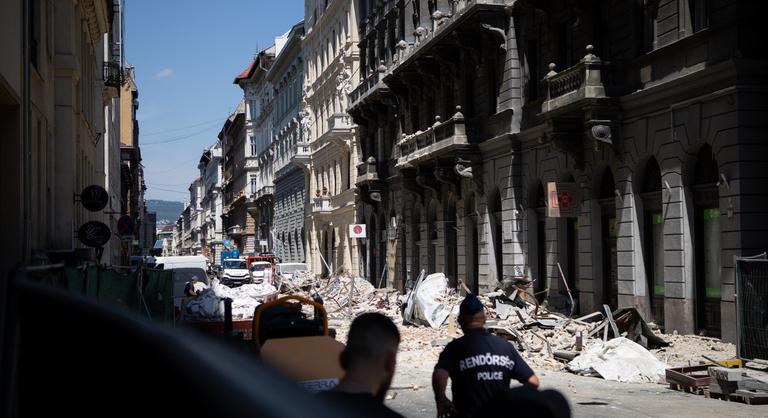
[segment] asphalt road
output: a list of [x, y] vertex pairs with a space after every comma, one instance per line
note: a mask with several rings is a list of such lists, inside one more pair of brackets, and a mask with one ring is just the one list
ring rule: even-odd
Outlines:
[[[677, 417], [768, 417], [768, 405], [752, 406], [740, 403], [705, 398], [704, 396], [683, 393], [668, 389], [666, 385], [654, 384], [632, 384], [611, 382], [598, 378], [578, 376], [562, 372], [548, 372], [536, 371], [542, 382], [542, 388], [559, 390], [569, 399], [574, 417]], [[436, 415], [430, 381], [432, 368], [437, 360], [433, 353], [401, 353], [398, 359], [398, 370], [390, 392], [391, 399], [386, 401], [389, 406], [407, 417], [416, 417], [432, 418]]]

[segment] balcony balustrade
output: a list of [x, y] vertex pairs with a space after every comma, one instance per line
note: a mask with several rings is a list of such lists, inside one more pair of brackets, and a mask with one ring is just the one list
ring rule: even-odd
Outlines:
[[587, 100], [606, 98], [605, 90], [602, 80], [601, 73], [605, 64], [596, 56], [592, 53], [595, 48], [589, 44], [586, 48], [586, 56], [576, 64], [560, 72], [555, 71], [556, 66], [553, 62], [549, 65], [550, 71], [543, 80], [545, 91], [545, 99], [542, 104], [542, 113], [551, 112]]
[[312, 212], [314, 214], [329, 214], [332, 210], [331, 197], [327, 195], [313, 197]]
[[402, 167], [414, 162], [429, 159], [446, 150], [453, 147], [467, 145], [468, 143], [464, 116], [461, 112], [461, 106], [456, 106], [457, 111], [452, 118], [442, 123], [439, 117], [436, 117], [436, 121], [434, 125], [430, 127], [425, 131], [419, 131], [410, 135], [405, 135], [397, 145], [399, 150], [400, 156], [398, 159], [397, 166]]

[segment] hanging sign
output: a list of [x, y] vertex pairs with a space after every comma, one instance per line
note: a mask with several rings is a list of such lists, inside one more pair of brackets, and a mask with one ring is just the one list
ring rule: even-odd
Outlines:
[[118, 233], [122, 236], [126, 236], [133, 235], [134, 231], [133, 221], [130, 215], [124, 215], [119, 218], [117, 226]]
[[101, 247], [110, 241], [111, 232], [108, 226], [101, 222], [96, 221], [92, 221], [84, 224], [79, 228], [77, 236], [80, 241], [85, 245], [91, 247]]
[[367, 237], [366, 232], [366, 225], [364, 224], [352, 224], [350, 225], [349, 226], [349, 234], [350, 238], [365, 238]]
[[580, 188], [577, 183], [565, 183], [547, 182], [547, 201], [548, 217], [577, 217], [579, 214], [581, 198]]
[[80, 197], [80, 200], [82, 204], [88, 211], [95, 212], [103, 210], [109, 201], [109, 194], [104, 188], [98, 185], [91, 185], [82, 190]]

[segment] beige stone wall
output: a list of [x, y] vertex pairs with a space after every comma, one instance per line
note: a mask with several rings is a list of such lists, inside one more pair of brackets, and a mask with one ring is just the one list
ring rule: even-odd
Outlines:
[[[311, 123], [307, 139], [311, 144], [311, 162], [308, 167], [309, 176], [306, 227], [308, 233], [307, 263], [313, 273], [322, 273], [327, 266], [333, 271], [341, 267], [354, 273], [359, 273], [359, 257], [356, 240], [348, 240], [348, 225], [355, 222], [355, 187], [351, 176], [359, 160], [357, 148], [355, 127], [346, 112], [349, 92], [357, 86], [359, 62], [356, 1], [333, 1], [325, 11], [317, 2], [308, 2], [309, 8], [305, 12], [306, 32], [303, 47], [305, 66], [304, 99]], [[331, 198], [329, 213], [313, 214], [311, 207], [318, 194]]]

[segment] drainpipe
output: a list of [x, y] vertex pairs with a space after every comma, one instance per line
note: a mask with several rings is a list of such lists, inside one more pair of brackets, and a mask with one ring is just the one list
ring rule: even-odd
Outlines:
[[22, 126], [23, 178], [23, 223], [22, 238], [24, 254], [22, 262], [25, 266], [29, 264], [31, 255], [32, 225], [31, 211], [32, 201], [31, 189], [32, 179], [32, 174], [31, 119], [31, 98], [30, 75], [31, 67], [30, 62], [31, 56], [30, 52], [31, 38], [30, 16], [31, 12], [31, 0], [25, 0], [23, 6], [23, 74], [22, 89], [23, 93], [22, 104]]

